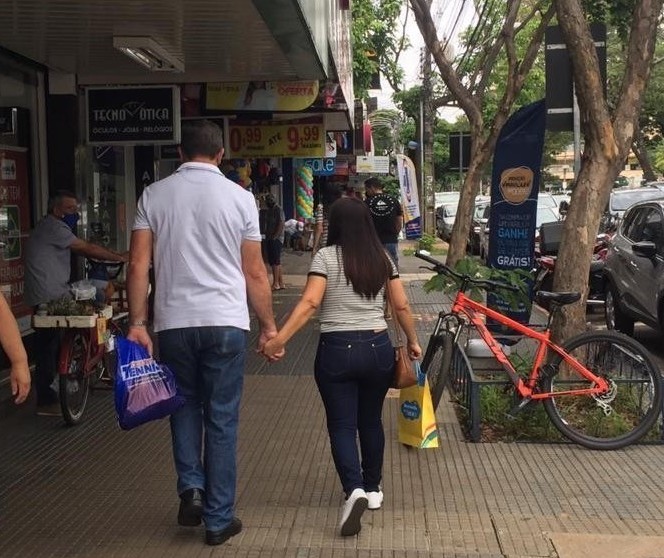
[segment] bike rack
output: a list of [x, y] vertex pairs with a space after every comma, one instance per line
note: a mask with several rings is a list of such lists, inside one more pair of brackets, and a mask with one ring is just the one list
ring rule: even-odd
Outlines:
[[452, 360], [450, 383], [450, 390], [457, 397], [459, 402], [468, 411], [468, 417], [466, 423], [470, 440], [474, 442], [481, 442], [481, 410], [480, 401], [482, 387], [491, 385], [512, 386], [512, 382], [497, 361], [493, 358], [483, 359], [473, 359], [488, 361], [489, 366], [481, 366], [474, 368], [460, 341], [455, 344]]

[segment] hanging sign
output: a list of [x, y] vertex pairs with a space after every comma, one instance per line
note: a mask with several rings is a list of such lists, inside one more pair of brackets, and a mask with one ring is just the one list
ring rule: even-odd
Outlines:
[[321, 118], [295, 121], [255, 122], [229, 123], [229, 149], [231, 158], [282, 157], [294, 157], [319, 158], [324, 156], [326, 135]]
[[308, 159], [300, 159], [294, 162], [296, 166], [308, 166], [312, 171], [314, 176], [332, 176], [335, 172], [335, 158], [310, 158]]
[[206, 109], [211, 110], [242, 111], [260, 111], [264, 112], [283, 111], [301, 111], [311, 106], [318, 97], [319, 89], [319, 81], [311, 81], [275, 82], [268, 81], [252, 81], [248, 82], [214, 83], [208, 83], [206, 89]]
[[119, 144], [126, 145], [149, 144], [176, 144], [180, 142], [180, 95], [178, 86], [144, 86], [127, 88], [110, 87], [86, 89], [86, 108], [87, 140], [88, 144]]

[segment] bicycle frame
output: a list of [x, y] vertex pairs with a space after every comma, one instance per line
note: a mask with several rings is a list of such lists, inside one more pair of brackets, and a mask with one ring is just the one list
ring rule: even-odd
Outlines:
[[[594, 374], [551, 340], [549, 329], [542, 332], [534, 330], [528, 326], [515, 321], [473, 300], [461, 290], [457, 292], [450, 314], [457, 316], [465, 316], [477, 331], [485, 342], [496, 359], [501, 365], [510, 378], [517, 392], [521, 397], [533, 400], [541, 400], [564, 395], [599, 395], [607, 392], [610, 388], [608, 382], [603, 378]], [[538, 345], [531, 371], [526, 381], [518, 374], [499, 344], [482, 319], [482, 315], [488, 317], [522, 335], [537, 341]], [[553, 393], [535, 393], [541, 367], [549, 351], [556, 353], [581, 376], [594, 384], [591, 388], [560, 391]]]
[[105, 345], [96, 343], [96, 328], [71, 328], [66, 331], [62, 341], [58, 361], [58, 375], [67, 375], [69, 372], [70, 360], [69, 355], [77, 333], [81, 333], [84, 343], [84, 376], [90, 375], [102, 358], [105, 352]]

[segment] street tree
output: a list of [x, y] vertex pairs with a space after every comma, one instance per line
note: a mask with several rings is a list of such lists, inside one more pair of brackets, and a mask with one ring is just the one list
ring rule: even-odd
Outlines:
[[[564, 223], [561, 247], [558, 255], [554, 285], [555, 290], [586, 292], [593, 245], [602, 213], [607, 202], [614, 180], [624, 164], [635, 136], [644, 93], [650, 75], [658, 27], [662, 9], [662, 0], [633, 0], [629, 2], [620, 2], [620, 6], [628, 6], [629, 18], [623, 18], [627, 35], [624, 54], [625, 66], [614, 108], [610, 110], [604, 95], [597, 54], [588, 25], [588, 15], [584, 10], [581, 0], [555, 0], [558, 19], [571, 59], [584, 139], [584, 148], [580, 170], [576, 178], [569, 211]], [[585, 296], [580, 302], [563, 308], [554, 322], [554, 336], [560, 340], [582, 330], [585, 323]]]
[[[451, 60], [446, 41], [439, 38], [428, 0], [409, 0], [422, 36], [449, 94], [467, 117], [471, 136], [471, 149], [469, 167], [465, 177], [447, 257], [447, 265], [453, 265], [464, 257], [475, 197], [479, 191], [482, 174], [491, 158], [501, 130], [510, 115], [539, 54], [545, 31], [554, 14], [554, 9], [549, 0], [509, 0], [487, 1], [478, 4], [478, 17], [463, 55]], [[492, 72], [498, 63], [505, 63], [506, 80], [498, 85], [491, 81]], [[489, 102], [493, 104], [490, 111], [486, 110]]]
[[403, 74], [400, 59], [403, 52], [409, 45], [406, 30], [406, 24], [408, 20], [408, 9], [402, 16], [403, 0], [352, 0], [352, 14], [351, 33], [353, 52], [353, 67], [354, 89], [357, 98], [366, 98], [374, 76], [379, 73], [387, 81], [394, 91], [398, 91], [402, 88]]

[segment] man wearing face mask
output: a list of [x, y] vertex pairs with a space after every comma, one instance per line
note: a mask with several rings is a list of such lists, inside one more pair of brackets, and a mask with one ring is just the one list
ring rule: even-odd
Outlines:
[[[78, 220], [78, 202], [74, 193], [62, 190], [56, 192], [49, 198], [47, 215], [39, 222], [31, 233], [26, 245], [25, 264], [25, 289], [24, 300], [27, 305], [35, 307], [63, 297], [70, 296], [69, 284], [71, 267], [71, 251], [93, 259], [108, 261], [127, 261], [126, 256], [78, 238], [73, 232]], [[37, 398], [37, 412], [41, 415], [58, 415], [60, 412], [56, 393], [51, 387], [56, 371], [60, 337], [57, 328], [36, 329], [36, 356], [35, 383]]]

